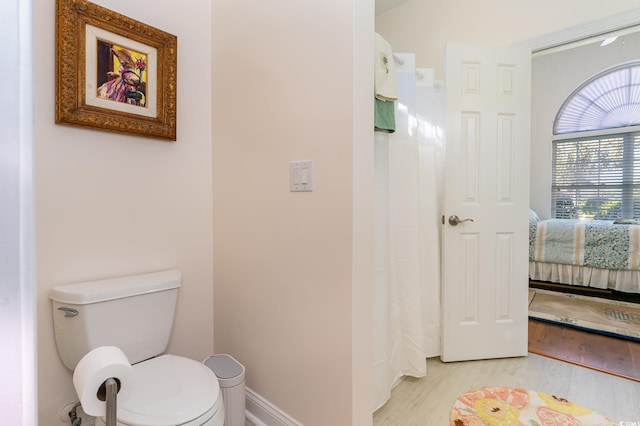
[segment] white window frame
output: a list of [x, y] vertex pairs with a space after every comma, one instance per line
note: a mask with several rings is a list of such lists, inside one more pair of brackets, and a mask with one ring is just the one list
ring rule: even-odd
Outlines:
[[[554, 134], [552, 152], [553, 157], [551, 199], [551, 214], [553, 218], [574, 219], [578, 218], [599, 219], [631, 219], [640, 217], [640, 196], [637, 197], [638, 208], [634, 209], [633, 193], [640, 193], [640, 179], [633, 177], [640, 174], [640, 125], [606, 128], [584, 131], [583, 111], [567, 108], [576, 98], [577, 104], [591, 108], [597, 101], [598, 97], [590, 99], [581, 98], [582, 93], [605, 97], [615, 91], [638, 94], [634, 87], [613, 77], [629, 70], [629, 76], [640, 67], [640, 60], [617, 65], [602, 71], [579, 86], [563, 103], [554, 121], [554, 133], [560, 121], [574, 120], [575, 132]], [[582, 142], [589, 145], [592, 153], [598, 151], [596, 155], [582, 161], [585, 168], [593, 169], [594, 161], [604, 159], [598, 171], [591, 175], [581, 172], [577, 166], [569, 173], [558, 171], [566, 159], [561, 158], [563, 153], [569, 154], [573, 144], [575, 144], [577, 161], [578, 146]], [[625, 106], [605, 103], [600, 107], [611, 107], [610, 111], [599, 107], [601, 121], [585, 125], [594, 128], [609, 120], [603, 118], [609, 113], [616, 113], [616, 108]], [[600, 142], [607, 139], [622, 139], [622, 152], [599, 147]], [[619, 203], [618, 209], [615, 205], [600, 209], [600, 197], [610, 197], [610, 202]], [[566, 176], [575, 173], [575, 181], [567, 183]], [[625, 116], [633, 122], [639, 122], [635, 114]], [[604, 87], [602, 83], [608, 76], [612, 76]], [[594, 210], [594, 204], [589, 205], [589, 200], [596, 200]], [[636, 99], [629, 103], [634, 105], [640, 101]], [[607, 162], [610, 168], [605, 169]], [[614, 195], [606, 195], [607, 191]], [[616, 166], [611, 166], [612, 161]]]

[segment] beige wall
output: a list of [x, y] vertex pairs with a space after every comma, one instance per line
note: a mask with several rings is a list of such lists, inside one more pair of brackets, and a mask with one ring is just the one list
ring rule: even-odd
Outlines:
[[[339, 0], [290, 2], [277, 2], [222, 0], [213, 3], [213, 137], [215, 269], [215, 350], [232, 354], [247, 367], [247, 386], [305, 425], [350, 425], [354, 416], [361, 425], [371, 421], [370, 402], [370, 344], [370, 280], [370, 241], [371, 229], [361, 224], [370, 221], [371, 209], [362, 209], [370, 200], [372, 156], [371, 77], [364, 69], [371, 70], [373, 18], [372, 2]], [[289, 193], [289, 161], [314, 160], [314, 192]], [[368, 50], [359, 53], [354, 66], [354, 20], [354, 6], [367, 18], [357, 22], [358, 46]], [[359, 349], [352, 348], [353, 326], [356, 330]], [[356, 364], [367, 371], [354, 374]], [[359, 418], [351, 407], [358, 404]], [[355, 302], [351, 293], [364, 298]], [[354, 108], [354, 90], [359, 97]]]
[[354, 85], [353, 98], [353, 220], [352, 321], [352, 426], [365, 426], [372, 425], [373, 377], [373, 225], [374, 187], [373, 106], [371, 91], [373, 84], [373, 54], [374, 8], [371, 0], [355, 0], [354, 5], [354, 26], [353, 79]]
[[67, 404], [78, 401], [71, 380], [71, 373], [60, 363], [55, 346], [48, 293], [52, 286], [78, 281], [175, 268], [182, 272], [184, 281], [177, 309], [177, 316], [169, 351], [202, 360], [213, 352], [213, 297], [211, 157], [211, 79], [210, 1], [186, 0], [177, 2], [101, 0], [96, 3], [178, 36], [178, 142], [171, 142], [64, 126], [54, 124], [54, 103], [55, 1], [34, 0], [35, 114], [35, 132], [37, 251], [39, 424], [45, 426], [61, 424], [58, 411]]
[[400, 6], [376, 17], [376, 29], [391, 45], [395, 52], [410, 52], [416, 54], [416, 67], [436, 68], [436, 78], [442, 78], [442, 64], [445, 42], [482, 44], [492, 46], [509, 46], [515, 43], [604, 17], [640, 7], [640, 0], [566, 0], [562, 1], [552, 0], [529, 1], [523, 0], [500, 0], [480, 1], [456, 0], [446, 1], [412, 0]]

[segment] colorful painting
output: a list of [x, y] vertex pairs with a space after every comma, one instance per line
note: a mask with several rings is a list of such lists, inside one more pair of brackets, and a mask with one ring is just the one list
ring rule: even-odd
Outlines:
[[85, 0], [57, 0], [56, 28], [56, 123], [164, 139], [175, 141], [177, 136], [177, 37], [171, 34]]
[[103, 40], [97, 40], [97, 81], [99, 86], [97, 90], [97, 97], [139, 106], [146, 107], [146, 93], [147, 75], [146, 71], [148, 62], [147, 54], [109, 43]]

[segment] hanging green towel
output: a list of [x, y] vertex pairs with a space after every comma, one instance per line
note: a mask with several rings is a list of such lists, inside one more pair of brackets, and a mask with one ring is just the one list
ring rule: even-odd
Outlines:
[[391, 133], [395, 132], [395, 114], [394, 101], [385, 101], [374, 97], [375, 102], [374, 105], [374, 124], [375, 130], [380, 130], [387, 131]]

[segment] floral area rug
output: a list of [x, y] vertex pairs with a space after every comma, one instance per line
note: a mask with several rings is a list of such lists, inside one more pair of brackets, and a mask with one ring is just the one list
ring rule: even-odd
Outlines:
[[618, 426], [618, 424], [594, 412], [590, 409], [553, 395], [520, 388], [502, 387], [483, 387], [470, 390], [457, 399], [451, 411], [450, 420], [450, 426]]
[[536, 319], [610, 335], [640, 342], [640, 304], [610, 300], [593, 297], [535, 289], [529, 289], [529, 317]]

